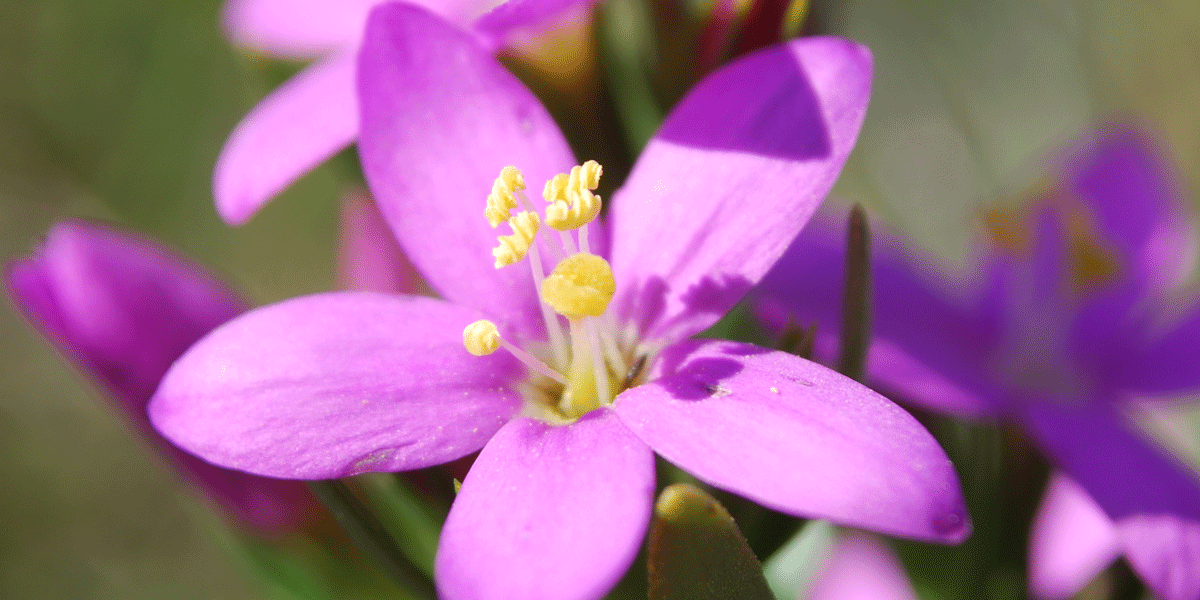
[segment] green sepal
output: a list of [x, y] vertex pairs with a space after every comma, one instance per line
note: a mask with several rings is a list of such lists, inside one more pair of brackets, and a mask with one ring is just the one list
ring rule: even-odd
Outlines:
[[675, 484], [666, 488], [658, 498], [649, 538], [648, 563], [650, 600], [774, 600], [763, 574], [762, 567], [728, 512], [713, 498], [692, 484]]

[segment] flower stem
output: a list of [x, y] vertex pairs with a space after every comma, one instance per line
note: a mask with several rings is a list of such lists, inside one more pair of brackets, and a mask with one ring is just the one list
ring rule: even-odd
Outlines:
[[389, 535], [377, 516], [370, 512], [367, 508], [342, 481], [338, 480], [307, 481], [311, 490], [330, 511], [359, 549], [403, 591], [414, 598], [435, 600], [436, 594], [432, 581], [407, 559], [393, 538]]

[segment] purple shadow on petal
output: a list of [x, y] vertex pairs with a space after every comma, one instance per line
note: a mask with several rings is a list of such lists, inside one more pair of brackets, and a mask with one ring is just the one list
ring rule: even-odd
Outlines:
[[1133, 570], [1147, 583], [1148, 587], [1165, 600], [1200, 600], [1200, 521], [1182, 519], [1173, 515], [1160, 514], [1156, 515], [1137, 515], [1123, 519], [1117, 524], [1127, 558]]
[[118, 409], [157, 450], [213, 500], [261, 534], [278, 535], [297, 527], [315, 508], [307, 490], [297, 483], [264, 478], [213, 466], [173, 446], [152, 428], [145, 407], [169, 365], [206, 332], [245, 310], [246, 303], [221, 282], [188, 261], [151, 242], [96, 225], [62, 221], [52, 228], [41, 251], [10, 263], [6, 276], [10, 296], [27, 317], [60, 351], [110, 394]]
[[444, 526], [436, 561], [436, 578], [442, 600], [538, 599], [543, 600], [593, 600], [603, 597], [621, 577], [637, 553], [649, 521], [654, 489], [653, 453], [606, 408], [600, 408], [569, 425], [558, 426], [520, 417], [502, 428], [480, 454], [466, 478]]
[[956, 473], [946, 456], [929, 433], [901, 408], [861, 385], [829, 369], [784, 353], [732, 341], [683, 342], [664, 351], [647, 384], [626, 390], [614, 401], [614, 410], [633, 431], [663, 457], [710, 484], [734, 492], [777, 510], [872, 529], [900, 536], [949, 543], [959, 543], [971, 532]]
[[[781, 46], [768, 51], [754, 53], [734, 64], [735, 68], [720, 69], [701, 81], [673, 110], [656, 137], [685, 146], [750, 153], [794, 160], [813, 160], [828, 157], [832, 150], [830, 135], [822, 121], [812, 116], [822, 114], [821, 106], [802, 65], [793, 59], [789, 61], [787, 51]], [[756, 86], [740, 94], [718, 93], [714, 91], [745, 85], [743, 71], [772, 71], [773, 77], [759, 79]], [[788, 110], [768, 110], [773, 106], [787, 106]], [[725, 115], [721, 120], [712, 120], [714, 114]]]
[[[661, 131], [648, 143], [624, 186], [615, 194], [609, 215], [612, 238], [611, 262], [618, 288], [611, 307], [620, 318], [639, 321], [642, 338], [672, 343], [705, 329], [731, 308], [765, 274], [801, 230], [833, 184], [858, 135], [870, 93], [871, 59], [867, 49], [840, 38], [808, 38], [773, 47], [726, 65], [697, 85], [667, 118]], [[780, 115], [798, 121], [784, 128], [763, 129]]]

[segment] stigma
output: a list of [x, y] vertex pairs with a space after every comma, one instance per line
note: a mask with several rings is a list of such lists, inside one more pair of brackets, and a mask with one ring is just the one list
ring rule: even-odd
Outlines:
[[[532, 389], [525, 395], [528, 414], [556, 422], [569, 422], [612, 401], [630, 382], [627, 374], [635, 351], [629, 338], [618, 335], [612, 317], [607, 310], [617, 288], [609, 261], [590, 252], [587, 227], [602, 211], [602, 198], [594, 194], [603, 169], [596, 161], [588, 161], [552, 178], [543, 186], [544, 218], [526, 195], [525, 176], [512, 165], [501, 170], [487, 199], [484, 215], [494, 229], [507, 222], [512, 234], [498, 236], [493, 254], [495, 268], [507, 268], [528, 258], [548, 338], [547, 342], [526, 341], [525, 347], [505, 341], [495, 323], [484, 320], [469, 324], [463, 331], [464, 346], [471, 353], [480, 357], [503, 348], [526, 364], [535, 375], [529, 382]], [[539, 245], [557, 260], [547, 274]], [[553, 230], [539, 237], [543, 222]]]

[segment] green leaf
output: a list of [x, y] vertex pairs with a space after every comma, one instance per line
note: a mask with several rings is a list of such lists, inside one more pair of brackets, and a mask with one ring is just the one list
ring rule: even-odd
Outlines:
[[665, 488], [656, 503], [654, 521], [650, 532], [648, 566], [650, 600], [725, 600], [729, 599], [774, 600], [763, 574], [761, 565], [727, 511], [714, 499], [696, 486], [689, 484], [676, 484]]

